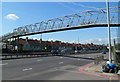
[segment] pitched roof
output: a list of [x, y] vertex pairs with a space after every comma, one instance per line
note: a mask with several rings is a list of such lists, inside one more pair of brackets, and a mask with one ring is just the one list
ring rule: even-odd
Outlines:
[[30, 40], [26, 41], [31, 45], [29, 46], [41, 46], [40, 42], [36, 40]]
[[37, 40], [29, 39], [26, 41], [26, 39], [24, 39], [20, 38], [18, 42], [18, 39], [15, 41], [12, 42], [19, 43], [21, 46], [21, 44], [24, 45], [26, 43], [24, 42], [28, 42], [31, 46], [39, 46], [49, 44], [47, 45], [60, 46], [64, 46], [69, 47], [70, 46], [75, 47], [73, 46], [84, 47], [106, 47], [104, 45], [100, 45], [90, 44], [81, 44], [69, 43], [59, 42], [47, 41], [43, 41]]

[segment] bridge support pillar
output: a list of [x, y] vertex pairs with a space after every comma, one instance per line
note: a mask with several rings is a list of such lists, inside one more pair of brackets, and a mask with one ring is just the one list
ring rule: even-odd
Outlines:
[[16, 37], [14, 38], [15, 40], [16, 42]]
[[18, 41], [17, 39], [17, 52], [19, 52], [19, 37], [17, 37]]

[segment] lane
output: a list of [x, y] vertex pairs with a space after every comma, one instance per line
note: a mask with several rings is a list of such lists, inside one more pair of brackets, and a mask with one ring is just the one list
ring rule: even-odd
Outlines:
[[[80, 62], [81, 62], [81, 66], [82, 65], [89, 63], [87, 60], [87, 62], [83, 61], [78, 62], [80, 61], [77, 60], [69, 59], [70, 58], [65, 58], [61, 59], [58, 57], [60, 59], [54, 60], [53, 60], [50, 62], [51, 61], [47, 62], [43, 62], [45, 61], [39, 62], [37, 62], [33, 64], [28, 64], [25, 66], [20, 65], [19, 67], [10, 69], [8, 67], [6, 70], [3, 70], [3, 78], [7, 79], [8, 78], [9, 79], [18, 77], [25, 76], [27, 73], [27, 75], [34, 74], [35, 73], [44, 71], [52, 69], [58, 67], [67, 65], [71, 65], [80, 66]], [[23, 69], [29, 69], [27, 68], [31, 68], [33, 69], [25, 72], [22, 72]], [[13, 74], [11, 76], [7, 76], [10, 74]], [[63, 62], [64, 60], [64, 64]], [[4, 69], [4, 67], [2, 68]]]
[[[22, 66], [26, 66], [27, 65], [36, 63], [38, 61], [43, 61], [43, 63], [45, 63], [51, 61], [55, 61], [59, 59], [59, 58], [59, 55], [58, 57], [54, 56], [55, 57], [51, 56], [53, 57], [42, 57], [36, 58], [22, 59], [8, 60], [4, 60], [3, 63], [8, 63], [10, 64], [6, 66], [6, 70], [7, 68], [11, 69], [9, 68], [14, 68], [18, 67], [22, 65]], [[86, 58], [88, 58], [89, 55], [91, 57], [89, 58], [94, 58], [94, 56], [92, 55], [98, 55], [98, 52], [97, 54], [86, 54], [80, 55], [82, 54], [78, 55], [71, 55], [69, 56], [73, 56], [77, 57], [75, 56], [79, 57], [84, 56]], [[65, 58], [70, 58], [68, 57], [64, 57]], [[72, 58], [75, 59], [76, 61], [76, 58]], [[62, 57], [60, 57], [60, 58], [64, 58]], [[78, 59], [79, 61], [79, 58]], [[23, 61], [22, 62], [22, 60], [23, 60]], [[35, 60], [36, 60], [36, 61], [35, 62]], [[89, 60], [88, 59], [88, 61], [89, 61]], [[93, 56], [93, 57], [92, 57], [92, 56]]]
[[[80, 76], [85, 76], [86, 78], [86, 74], [83, 74], [78, 71], [76, 71], [78, 67], [85, 65], [93, 61], [93, 60], [82, 59], [65, 57], [57, 56], [53, 56], [51, 57], [42, 57], [36, 58], [24, 59], [20, 60], [22, 59], [18, 59], [11, 61], [3, 61], [3, 63], [8, 63], [7, 65], [3, 65], [3, 80], [9, 80], [7, 79], [16, 80], [31, 80], [29, 79], [38, 80], [44, 80], [42, 79], [46, 80], [47, 78], [47, 80], [52, 79], [50, 80], [59, 79], [69, 79], [67, 80], [71, 79], [72, 75], [75, 75], [77, 72], [77, 75], [72, 79], [84, 79], [81, 77], [77, 77]], [[65, 77], [61, 76], [63, 75], [67, 75]], [[93, 55], [89, 55], [90, 57]], [[89, 75], [88, 75], [89, 77], [91, 76]], [[98, 77], [97, 77], [97, 78], [101, 79]], [[92, 79], [92, 76], [91, 77]], [[68, 78], [65, 78], [66, 77]]]
[[[5, 60], [1, 63], [10, 63], [8, 65], [4, 66], [4, 69], [7, 69], [18, 68], [22, 66], [27, 66], [41, 63], [46, 63], [51, 61], [55, 61], [59, 59], [60, 58], [53, 56], [55, 57], [47, 57], [41, 58], [43, 57], [39, 58], [41, 57], [37, 58], [23, 59], [16, 59], [12, 61], [7, 61]], [[38, 62], [39, 61], [41, 62]]]

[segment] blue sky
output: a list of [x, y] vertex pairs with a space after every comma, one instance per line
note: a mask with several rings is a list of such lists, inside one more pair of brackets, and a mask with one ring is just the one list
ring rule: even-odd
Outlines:
[[[14, 28], [16, 28], [20, 26], [28, 25], [29, 24], [38, 22], [49, 19], [62, 16], [71, 14], [83, 11], [96, 9], [97, 8], [105, 8], [105, 2], [93, 2], [95, 3], [89, 2], [3, 2], [2, 5], [2, 34], [5, 34], [9, 32], [12, 32]], [[43, 40], [60, 40], [66, 42], [78, 42], [78, 38], [79, 38], [79, 42], [84, 43], [89, 43], [91, 42], [99, 44], [107, 43], [107, 28], [101, 27], [96, 27], [98, 28], [81, 29], [66, 31], [58, 32], [43, 34], [42, 35]], [[116, 29], [114, 28], [111, 29], [112, 37], [116, 37]], [[40, 34], [32, 36], [29, 36], [29, 38], [34, 38], [40, 39]], [[111, 7], [116, 6], [118, 6], [118, 3], [116, 2], [112, 3], [110, 3], [110, 5]], [[11, 17], [12, 15], [12, 19]]]
[[[2, 0], [2, 2], [105, 2], [107, 0], [28, 0], [30, 1], [26, 0]], [[120, 0], [108, 0], [111, 2], [118, 2]]]

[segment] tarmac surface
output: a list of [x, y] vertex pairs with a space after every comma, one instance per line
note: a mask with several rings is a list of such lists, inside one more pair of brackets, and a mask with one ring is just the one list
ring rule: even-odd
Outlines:
[[[100, 55], [102, 53], [96, 53], [92, 54], [80, 54], [76, 55], [62, 56], [53, 56], [47, 57], [29, 58], [20, 59], [8, 60], [3, 60], [1, 65], [2, 67], [2, 79], [5, 80], [111, 80], [115, 78], [106, 77], [102, 77], [97, 74], [101, 71], [96, 71], [99, 68], [97, 68], [98, 66], [93, 65], [94, 58], [96, 55]], [[96, 69], [95, 71], [92, 72], [92, 70], [94, 69], [92, 68]], [[91, 67], [90, 69], [90, 65], [92, 65]], [[89, 73], [87, 72], [91, 72], [93, 73]]]

